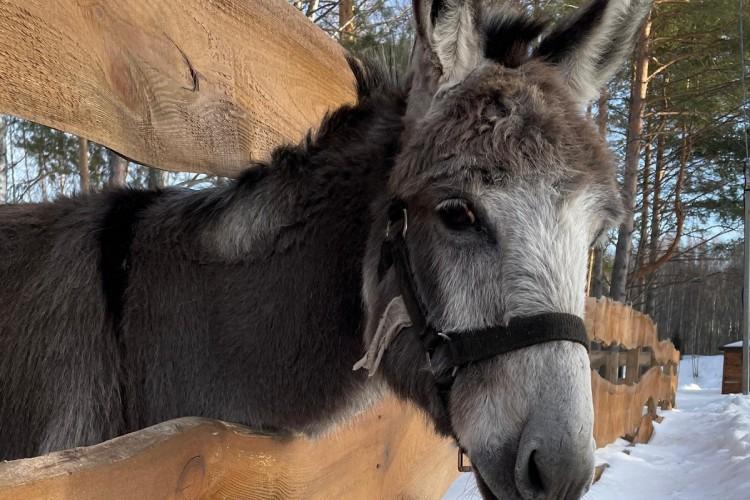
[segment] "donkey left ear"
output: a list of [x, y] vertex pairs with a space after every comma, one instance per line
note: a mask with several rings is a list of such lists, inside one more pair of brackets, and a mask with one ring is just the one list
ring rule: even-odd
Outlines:
[[440, 66], [440, 84], [448, 84], [457, 83], [464, 79], [478, 64], [482, 55], [482, 40], [477, 20], [478, 12], [478, 3], [473, 0], [414, 0], [414, 12], [417, 25], [417, 33], [421, 40], [433, 53], [436, 60]]
[[536, 55], [559, 65], [581, 102], [586, 103], [596, 98], [599, 94], [601, 88], [614, 74], [632, 51], [640, 27], [650, 11], [653, 0], [591, 0], [588, 4], [566, 18], [551, 32], [544, 37], [535, 52]]
[[481, 34], [476, 22], [480, 0], [412, 0], [416, 36], [410, 59], [409, 76], [410, 87], [406, 120], [410, 122], [421, 118], [427, 111], [434, 96], [441, 87], [458, 83], [481, 62], [483, 55]]

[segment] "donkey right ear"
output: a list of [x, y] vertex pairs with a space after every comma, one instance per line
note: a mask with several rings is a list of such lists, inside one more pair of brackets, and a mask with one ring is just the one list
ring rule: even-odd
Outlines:
[[588, 4], [581, 7], [562, 21], [553, 31], [545, 36], [536, 51], [536, 55], [556, 64], [562, 71], [580, 102], [588, 103], [597, 97], [602, 86], [610, 79], [631, 53], [640, 28], [651, 9], [653, 0], [589, 0]]

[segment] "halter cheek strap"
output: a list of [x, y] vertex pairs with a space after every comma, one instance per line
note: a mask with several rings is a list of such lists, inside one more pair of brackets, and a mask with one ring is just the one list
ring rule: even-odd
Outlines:
[[400, 200], [394, 200], [389, 207], [386, 237], [382, 245], [378, 273], [381, 280], [391, 268], [395, 269], [399, 290], [411, 323], [410, 327], [404, 326], [404, 334], [416, 334], [421, 341], [440, 396], [447, 411], [450, 392], [458, 370], [467, 364], [483, 361], [516, 350], [546, 342], [559, 341], [571, 341], [582, 345], [588, 350], [589, 342], [583, 321], [580, 317], [565, 313], [548, 313], [510, 319], [508, 326], [492, 326], [488, 328], [455, 332], [440, 332], [428, 324], [426, 308], [420, 298], [405, 238], [408, 228], [408, 216], [405, 204]]

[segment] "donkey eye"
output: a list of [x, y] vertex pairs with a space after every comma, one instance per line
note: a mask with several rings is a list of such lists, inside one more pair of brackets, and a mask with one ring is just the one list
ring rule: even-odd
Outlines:
[[476, 224], [476, 217], [469, 205], [465, 200], [457, 198], [445, 200], [438, 204], [436, 210], [444, 225], [449, 229], [458, 231], [473, 228]]

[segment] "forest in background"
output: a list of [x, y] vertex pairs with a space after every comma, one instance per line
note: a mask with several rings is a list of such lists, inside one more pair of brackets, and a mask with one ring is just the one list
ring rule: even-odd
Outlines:
[[[739, 4], [737, 0], [656, 0], [651, 16], [641, 31], [638, 46], [631, 60], [588, 109], [618, 158], [618, 173], [629, 213], [621, 227], [612, 231], [606, 244], [592, 252], [589, 295], [613, 297], [653, 316], [663, 338], [676, 338], [685, 353], [711, 354], [722, 344], [740, 338], [742, 279], [742, 196], [748, 104], [742, 99], [740, 61], [748, 61], [750, 37], [746, 28], [744, 58], [739, 53]], [[166, 172], [132, 163], [98, 144], [21, 119], [3, 115], [0, 126], [0, 203], [41, 202], [110, 186], [202, 188], [228, 180], [201, 174]], [[387, 49], [401, 65], [406, 63], [411, 45], [411, 3], [403, 0], [297, 0], [290, 3], [353, 53]], [[580, 6], [581, 0], [507, 0], [534, 15], [555, 19]], [[742, 16], [748, 26], [749, 1]]]

